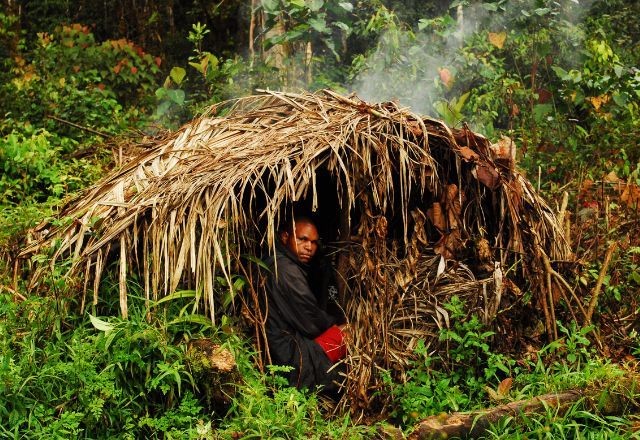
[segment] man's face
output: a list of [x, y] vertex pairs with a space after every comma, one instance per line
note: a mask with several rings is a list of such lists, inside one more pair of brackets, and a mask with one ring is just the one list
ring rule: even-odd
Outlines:
[[284, 244], [297, 258], [302, 263], [309, 263], [317, 251], [318, 247], [319, 235], [317, 230], [314, 224], [305, 221], [295, 222], [295, 229], [293, 233], [289, 232], [282, 233], [282, 240]]

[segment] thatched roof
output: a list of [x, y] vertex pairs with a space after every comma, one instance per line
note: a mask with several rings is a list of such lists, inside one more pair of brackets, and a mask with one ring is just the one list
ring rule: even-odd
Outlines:
[[[448, 315], [441, 305], [454, 293], [469, 299], [470, 306], [488, 322], [499, 312], [505, 285], [531, 289], [545, 314], [547, 331], [554, 333], [554, 300], [568, 291], [551, 263], [572, 259], [556, 216], [514, 165], [514, 146], [506, 138], [495, 144], [467, 129], [451, 131], [443, 122], [415, 114], [393, 102], [372, 105], [327, 91], [316, 94], [265, 93], [233, 101], [224, 116], [215, 116], [216, 108], [166, 137], [144, 144], [140, 153], [66, 206], [59, 217], [69, 220], [61, 226], [43, 224], [33, 232], [37, 239], [22, 251], [23, 258], [52, 247], [51, 263], [71, 257], [69, 274], [81, 275], [97, 303], [101, 278], [109, 259], [118, 261], [121, 314], [127, 315], [126, 275], [134, 271], [142, 277], [146, 298], [157, 299], [188, 283], [200, 294], [197, 301], [213, 319], [228, 290], [215, 280], [223, 276], [231, 286], [233, 274], [248, 275], [246, 255], [260, 255], [273, 249], [276, 226], [297, 201], [312, 211], [318, 210], [326, 221], [325, 230], [337, 244], [345, 310], [355, 329], [347, 394], [366, 405], [378, 383], [376, 368], [392, 368], [401, 371], [418, 339], [432, 341], [438, 326], [448, 326]], [[40, 264], [33, 273], [32, 284], [37, 288], [48, 266]], [[262, 293], [251, 289], [254, 299]]]

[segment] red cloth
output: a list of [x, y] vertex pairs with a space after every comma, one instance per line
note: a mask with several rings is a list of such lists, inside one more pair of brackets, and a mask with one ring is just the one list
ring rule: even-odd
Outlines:
[[344, 342], [344, 336], [342, 331], [338, 326], [334, 325], [327, 330], [315, 339], [315, 340], [323, 349], [331, 361], [335, 363], [346, 356], [346, 346]]

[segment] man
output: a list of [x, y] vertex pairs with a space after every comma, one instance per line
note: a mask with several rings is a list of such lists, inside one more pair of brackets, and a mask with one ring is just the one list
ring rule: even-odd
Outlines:
[[313, 291], [309, 283], [309, 275], [310, 265], [317, 253], [319, 246], [319, 236], [316, 226], [308, 217], [297, 217], [280, 231], [276, 245], [275, 255], [267, 261], [271, 271], [267, 284], [266, 319], [266, 331], [271, 358], [274, 364], [294, 367], [286, 376], [291, 386], [313, 389], [317, 386], [322, 386], [325, 392], [331, 393], [337, 390], [338, 371], [334, 369], [330, 371], [336, 361], [344, 357], [346, 352], [342, 337], [342, 328], [337, 326], [339, 318], [331, 315], [325, 310], [326, 298], [321, 297], [324, 293]]

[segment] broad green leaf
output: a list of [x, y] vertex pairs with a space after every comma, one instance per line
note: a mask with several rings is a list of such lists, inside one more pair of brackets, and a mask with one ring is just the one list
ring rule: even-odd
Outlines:
[[219, 61], [217, 57], [213, 54], [209, 52], [205, 52], [205, 57], [208, 63], [208, 67], [210, 68], [214, 68], [218, 66], [219, 65]]
[[554, 66], [556, 65], [552, 66], [551, 67], [551, 68], [561, 80], [565, 80], [569, 79], [569, 75], [568, 75], [567, 71], [558, 66]]
[[304, 25], [300, 25], [290, 31], [285, 33], [284, 36], [284, 41], [293, 41], [298, 40], [301, 36], [305, 35], [309, 28], [309, 25], [305, 24]]
[[426, 19], [420, 19], [418, 22], [418, 30], [422, 31], [430, 25], [430, 21]]
[[246, 279], [241, 276], [239, 276], [234, 280], [233, 285], [233, 289], [236, 293], [237, 292], [241, 291], [247, 283]]
[[462, 112], [463, 107], [470, 95], [470, 92], [467, 92], [459, 97], [457, 101], [456, 100], [452, 101], [454, 102], [453, 108], [454, 107], [455, 112], [460, 113]]
[[204, 63], [190, 62], [188, 64], [195, 68], [198, 72], [203, 74], [204, 72]]
[[615, 65], [614, 66], [614, 71], [617, 77], [620, 78], [622, 75], [624, 71], [624, 67], [618, 64], [617, 64]]
[[182, 105], [184, 103], [185, 97], [185, 93], [183, 90], [179, 89], [171, 89], [167, 91], [167, 96], [170, 100], [178, 105]]
[[543, 16], [548, 14], [551, 10], [550, 8], [538, 8], [533, 12], [539, 16]]
[[324, 4], [324, 0], [307, 0], [307, 3], [306, 1], [308, 7], [312, 12], [316, 12], [320, 10]]
[[338, 59], [339, 61], [340, 57], [336, 50], [335, 51], [335, 46], [334, 41], [330, 38], [323, 38], [323, 41], [327, 47], [332, 53], [335, 57], [337, 61]]
[[109, 332], [113, 330], [114, 326], [114, 325], [108, 322], [89, 314], [90, 320], [92, 324], [97, 330], [105, 332]]
[[304, 0], [289, 0], [289, 3], [290, 5], [299, 9], [302, 9], [306, 7], [305, 2]]
[[544, 118], [548, 115], [552, 113], [554, 107], [550, 104], [538, 104], [533, 107], [533, 112], [534, 118], [537, 123], [542, 122]]
[[308, 24], [315, 30], [318, 32], [323, 33], [330, 33], [330, 29], [327, 27], [326, 22], [323, 18], [312, 18], [308, 20]]
[[182, 82], [186, 74], [186, 70], [182, 68], [177, 66], [171, 69], [170, 74], [171, 79], [179, 86]]
[[277, 0], [262, 0], [261, 4], [264, 10], [269, 13], [277, 12], [278, 10], [279, 1]]
[[338, 3], [340, 7], [348, 12], [352, 12], [354, 7], [353, 8], [353, 4], [350, 2], [340, 2]]
[[624, 107], [626, 106], [628, 101], [627, 100], [625, 95], [620, 93], [615, 93], [611, 96], [616, 105], [620, 107]]
[[334, 22], [333, 25], [346, 32], [350, 32], [351, 30], [351, 28], [346, 24], [342, 22], [338, 21], [336, 22]]

